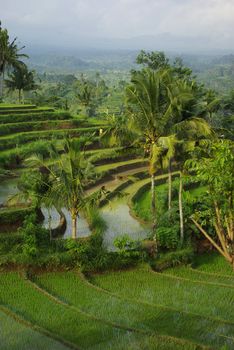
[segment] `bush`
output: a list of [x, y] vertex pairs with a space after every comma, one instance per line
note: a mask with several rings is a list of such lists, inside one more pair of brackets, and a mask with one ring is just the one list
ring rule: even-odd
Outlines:
[[157, 234], [156, 234], [159, 246], [162, 248], [171, 249], [175, 249], [178, 247], [179, 243], [179, 225], [173, 225], [169, 227], [159, 227], [157, 230]]
[[45, 130], [56, 129], [65, 124], [71, 128], [77, 125], [76, 124], [76, 123], [71, 120], [54, 120], [50, 121], [39, 121], [31, 122], [33, 121], [17, 123], [0, 124], [0, 136], [2, 136], [14, 133], [25, 132], [30, 131]]
[[192, 263], [192, 262], [194, 258], [194, 251], [192, 247], [188, 247], [183, 249], [161, 255], [158, 259], [151, 261], [151, 266], [154, 270], [159, 272], [171, 267], [174, 267], [179, 265], [188, 264]]
[[28, 207], [30, 208], [16, 208], [4, 209], [0, 210], [0, 224], [8, 224], [23, 223], [23, 222], [27, 216], [33, 213], [35, 209], [32, 207]]
[[31, 214], [25, 219], [23, 227], [19, 230], [23, 238], [23, 243], [22, 250], [23, 254], [29, 257], [34, 257], [38, 256], [39, 252], [40, 249], [44, 249], [49, 246], [50, 242], [50, 238], [49, 231], [43, 228], [39, 225], [36, 222], [36, 216], [35, 214]]
[[114, 241], [114, 246], [118, 249], [117, 252], [124, 265], [134, 264], [135, 263], [142, 258], [143, 251], [142, 250], [142, 246], [140, 241], [136, 241], [132, 239], [126, 234], [116, 238]]
[[26, 113], [26, 111], [25, 110], [22, 114], [18, 114], [13, 112], [5, 115], [0, 115], [0, 124], [12, 123], [16, 123], [32, 121], [39, 120], [37, 121], [50, 120], [58, 120], [71, 119], [72, 117], [70, 113], [68, 112], [60, 111], [62, 112], [52, 112], [40, 111], [36, 113], [34, 112]]
[[10, 252], [14, 252], [16, 253], [21, 251], [21, 247], [23, 242], [23, 238], [21, 234], [19, 233], [8, 233], [6, 234], [0, 234], [0, 254], [6, 254]]
[[56, 138], [57, 139], [62, 139], [67, 136], [76, 136], [76, 137], [80, 136], [84, 134], [95, 132], [97, 131], [97, 127], [89, 127], [91, 128], [59, 129], [39, 131], [35, 131], [18, 133], [4, 137], [0, 138], [0, 151], [15, 147], [20, 145], [40, 139], [41, 140], [43, 139], [48, 140]]
[[169, 249], [169, 250], [178, 248], [180, 242], [179, 238], [180, 234], [179, 221], [179, 216], [178, 209], [173, 207], [170, 211], [166, 211], [162, 212], [158, 219], [156, 235], [159, 245], [162, 249]]
[[48, 157], [49, 153], [50, 145], [54, 145], [56, 141], [50, 141], [46, 140], [48, 141], [38, 141], [25, 145], [23, 145], [15, 149], [4, 151], [6, 152], [0, 152], [0, 166], [7, 167], [15, 167], [19, 166], [22, 161], [27, 157], [34, 153], [40, 154], [44, 157]]

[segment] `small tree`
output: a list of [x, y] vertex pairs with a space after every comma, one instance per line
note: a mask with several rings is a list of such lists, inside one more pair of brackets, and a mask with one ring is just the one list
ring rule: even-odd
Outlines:
[[[196, 160], [191, 160], [186, 162], [187, 167], [192, 171], [195, 171], [198, 179], [202, 182], [207, 185], [208, 189], [207, 195], [208, 205], [209, 209], [204, 212], [198, 211], [195, 212], [191, 219], [196, 226], [200, 231], [229, 263], [231, 263], [234, 270], [234, 219], [233, 214], [234, 176], [234, 145], [229, 141], [220, 141], [208, 147], [207, 154], [201, 158], [201, 154], [204, 150], [200, 151]], [[203, 226], [208, 223], [213, 229], [214, 237], [207, 233], [207, 232]]]
[[79, 80], [76, 84], [77, 90], [76, 95], [78, 99], [78, 100], [81, 104], [84, 107], [86, 116], [90, 117], [92, 113], [95, 109], [95, 85], [90, 81], [85, 79], [82, 74], [81, 80]]
[[101, 140], [104, 145], [107, 144], [107, 145], [112, 147], [121, 146], [128, 146], [132, 144], [134, 142], [136, 135], [128, 126], [128, 122], [129, 122], [125, 114], [116, 115], [114, 114], [112, 115], [107, 115], [106, 119], [107, 121], [107, 128], [102, 132], [101, 136]]
[[64, 148], [65, 154], [61, 156], [54, 148], [51, 152], [51, 156], [55, 161], [52, 165], [48, 165], [43, 159], [37, 156], [33, 156], [27, 161], [33, 164], [48, 171], [49, 177], [49, 185], [42, 200], [45, 205], [49, 207], [54, 206], [58, 209], [66, 208], [70, 213], [72, 221], [72, 238], [77, 239], [77, 221], [80, 211], [86, 209], [87, 205], [96, 203], [100, 198], [103, 192], [103, 189], [100, 190], [88, 195], [85, 191], [85, 186], [96, 176], [93, 165], [85, 159], [84, 152], [82, 152], [80, 143], [75, 140], [66, 140]]
[[163, 69], [165, 68], [169, 68], [169, 59], [165, 56], [164, 52], [158, 51], [147, 52], [143, 50], [141, 50], [136, 59], [136, 63], [139, 64], [140, 64], [153, 70]]
[[33, 71], [29, 71], [26, 65], [25, 64], [21, 64], [16, 68], [14, 69], [12, 73], [9, 74], [9, 79], [6, 79], [5, 82], [9, 90], [13, 91], [18, 90], [18, 95], [19, 103], [21, 103], [23, 96], [23, 92], [25, 91], [29, 91], [37, 89], [37, 86], [34, 80], [34, 75]]
[[25, 54], [19, 52], [24, 48], [24, 46], [20, 48], [18, 47], [16, 42], [17, 38], [14, 38], [11, 42], [7, 29], [3, 29], [1, 26], [1, 20], [0, 22], [0, 97], [4, 96], [3, 95], [3, 88], [4, 74], [7, 69], [14, 67], [18, 67], [22, 63], [21, 59], [29, 56]]

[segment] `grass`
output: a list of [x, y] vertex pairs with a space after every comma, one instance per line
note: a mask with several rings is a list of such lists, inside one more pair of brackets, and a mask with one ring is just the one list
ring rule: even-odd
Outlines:
[[[116, 290], [119, 294], [131, 297], [138, 300], [144, 300], [150, 303], [161, 305], [189, 312], [196, 313], [204, 317], [208, 316], [232, 322], [234, 326], [233, 309], [229, 307], [234, 300], [234, 294], [232, 289], [223, 287], [218, 288], [214, 285], [204, 285], [192, 283], [189, 281], [179, 279], [176, 281], [166, 274], [142, 270], [139, 270], [136, 275], [134, 271], [129, 271], [125, 273], [115, 274], [116, 282], [113, 280], [113, 276], [111, 274], [107, 276], [102, 280], [102, 275], [97, 281], [101, 286], [112, 291]], [[223, 297], [225, 294], [225, 301]]]
[[227, 263], [222, 256], [218, 255], [215, 253], [212, 253], [208, 254], [196, 257], [195, 261], [194, 263], [197, 268], [199, 271], [214, 274], [225, 275], [229, 276], [233, 279], [233, 271], [230, 264], [227, 264]]
[[[228, 349], [232, 349], [234, 345], [234, 333], [234, 320], [233, 311], [234, 292], [230, 285], [224, 286], [219, 285], [214, 278], [214, 284], [195, 282], [193, 278], [186, 280], [172, 278], [166, 274], [159, 274], [143, 269], [141, 270], [134, 270], [123, 272], [110, 273], [97, 276], [93, 276], [92, 281], [98, 286], [129, 300], [134, 300], [140, 303], [147, 303], [151, 305], [158, 305], [183, 312], [189, 315], [198, 315], [204, 319], [200, 323], [201, 327], [206, 333], [206, 335], [201, 335], [204, 339], [212, 341], [215, 337], [215, 333], [219, 340], [220, 345], [225, 343], [223, 336], [231, 337], [226, 344]], [[188, 327], [186, 331], [189, 335], [194, 334], [194, 326], [188, 317], [187, 324], [181, 323], [181, 333]], [[216, 320], [220, 325], [212, 329], [205, 319]], [[178, 316], [177, 323], [182, 322]], [[174, 331], [173, 323], [171, 323], [172, 331]], [[203, 281], [206, 282], [206, 274]], [[167, 316], [168, 323], [171, 322]]]
[[104, 172], [113, 169], [117, 167], [119, 167], [132, 164], [136, 164], [137, 166], [141, 165], [142, 162], [145, 162], [145, 159], [139, 158], [141, 159], [133, 159], [119, 162], [117, 161], [113, 163], [102, 165], [97, 167], [98, 172]]
[[26, 104], [14, 104], [4, 103], [0, 103], [0, 110], [11, 109], [32, 109], [36, 108], [36, 105]]
[[55, 111], [57, 112], [52, 111], [40, 110], [35, 113], [36, 112], [27, 111], [27, 113], [23, 113], [23, 111], [19, 114], [13, 112], [8, 114], [0, 114], [0, 124], [12, 123], [16, 123], [32, 121], [54, 120], [61, 120], [70, 119], [71, 117], [70, 113], [62, 111]]
[[[151, 193], [149, 188], [148, 188], [140, 194], [134, 202], [133, 205], [133, 209], [136, 215], [137, 216], [147, 222], [151, 221], [152, 217], [151, 204]], [[157, 183], [155, 187], [156, 199], [156, 207], [161, 208], [163, 207], [163, 203], [167, 197], [168, 189], [168, 183], [166, 182], [163, 184], [157, 185]], [[203, 194], [204, 194], [206, 190], [206, 186], [199, 186], [201, 187], [193, 188], [194, 189], [184, 191], [184, 197], [188, 194], [192, 196], [193, 198], [197, 198]], [[178, 188], [178, 181], [176, 178], [173, 182], [173, 186]], [[176, 197], [173, 201], [176, 206], [178, 207], [178, 201]]]
[[[76, 308], [66, 306], [63, 302], [59, 302], [36, 288], [17, 274], [18, 273], [4, 273], [0, 274], [0, 302], [22, 318], [31, 323], [42, 328], [64, 340], [72, 343], [83, 349], [140, 349], [192, 349], [199, 349], [202, 347], [197, 347], [192, 344], [188, 343], [168, 337], [159, 336], [158, 338], [146, 332], [138, 332], [125, 329], [117, 325], [113, 325], [103, 320], [97, 320], [96, 315], [86, 314], [84, 310], [81, 311]], [[91, 299], [86, 298], [85, 301], [90, 304], [93, 303]], [[70, 289], [73, 286], [68, 284], [66, 289]]]
[[[150, 332], [167, 336], [171, 335], [177, 338], [181, 338], [182, 343], [185, 340], [197, 343], [203, 343], [207, 345], [222, 344], [223, 340], [218, 334], [220, 326], [226, 334], [233, 334], [234, 330], [234, 324], [230, 325], [203, 317], [179, 311], [145, 303], [139, 303], [131, 299], [129, 294], [126, 299], [113, 295], [109, 294], [102, 290], [92, 287], [80, 277], [74, 273], [70, 272], [58, 273], [49, 273], [40, 275], [35, 279], [42, 287], [65, 302], [100, 318], [129, 327], [135, 328]], [[137, 277], [141, 277], [141, 271], [135, 269], [134, 273]], [[211, 334], [205, 335], [208, 329]], [[117, 280], [119, 275], [115, 274]], [[115, 292], [117, 289], [110, 289]], [[119, 274], [125, 274], [124, 272]]]
[[56, 130], [57, 129], [52, 130], [48, 130], [25, 132], [17, 133], [12, 135], [0, 137], [0, 150], [2, 149], [3, 150], [7, 148], [11, 148], [16, 146], [16, 144], [18, 145], [23, 144], [27, 142], [43, 139], [58, 138], [63, 138], [67, 135], [70, 135], [77, 136], [89, 133], [93, 133], [97, 132], [98, 128], [96, 127], [89, 127], [87, 128], [79, 128]]
[[39, 291], [34, 288], [16, 273], [0, 274], [0, 299], [2, 304], [6, 305], [27, 320], [34, 324], [46, 329], [50, 332], [58, 335], [62, 338], [75, 344], [81, 347], [87, 348], [99, 343], [105, 343], [114, 338], [117, 342], [119, 337], [123, 337], [127, 332], [102, 323], [73, 310], [67, 308], [62, 305], [55, 302]]
[[23, 323], [17, 322], [15, 319], [1, 311], [0, 307], [0, 343], [1, 349], [8, 350], [26, 350], [30, 349], [37, 350], [49, 350], [53, 349], [60, 350], [67, 350], [68, 347], [58, 342], [53, 339], [51, 339], [47, 336], [40, 333], [27, 326]]
[[[199, 282], [207, 284], [208, 283], [216, 285], [222, 285], [229, 286], [234, 289], [234, 278], [233, 273], [229, 277], [227, 273], [227, 275], [218, 274], [210, 272], [200, 271], [199, 269], [195, 269], [188, 266], [181, 266], [183, 267], [178, 267], [169, 269], [165, 271], [165, 274], [183, 279], [187, 279], [194, 282], [198, 283]], [[227, 267], [227, 272], [229, 272], [228, 265]]]

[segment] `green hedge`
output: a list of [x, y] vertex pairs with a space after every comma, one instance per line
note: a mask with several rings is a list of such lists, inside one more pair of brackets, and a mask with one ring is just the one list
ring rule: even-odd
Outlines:
[[[149, 191], [149, 190], [151, 186], [151, 182], [145, 184], [141, 187], [140, 187], [132, 197], [131, 200], [133, 205], [136, 203], [134, 202], [138, 202], [141, 197], [145, 192]], [[160, 179], [155, 179], [155, 185], [157, 185], [157, 186], [165, 183], [168, 179], [168, 177], [164, 176], [166, 177], [164, 177]], [[172, 175], [172, 179], [179, 176], [179, 174], [177, 173], [173, 174]], [[157, 176], [159, 175], [157, 172]]]
[[60, 127], [64, 127], [64, 123], [65, 124], [71, 128], [75, 126], [81, 126], [82, 124], [69, 119], [67, 120], [62, 120], [42, 121], [31, 121], [27, 122], [15, 123], [0, 124], [0, 136], [5, 136], [10, 134], [29, 131], [44, 130], [48, 130]]
[[0, 225], [3, 224], [14, 224], [19, 222], [23, 222], [26, 216], [33, 213], [36, 210], [32, 207], [28, 207], [26, 208], [14, 208], [4, 209], [0, 209]]
[[151, 263], [151, 267], [156, 271], [160, 272], [168, 268], [177, 266], [185, 264], [189, 264], [193, 262], [194, 256], [194, 251], [192, 247], [188, 247], [183, 249], [171, 252], [166, 253], [162, 255], [157, 259], [152, 261]]
[[[57, 140], [53, 139], [55, 140], [40, 140], [26, 144], [27, 145], [20, 145], [19, 147], [1, 152], [0, 153], [0, 167], [5, 168], [15, 168], [21, 166], [22, 161], [26, 158], [35, 153], [42, 155], [45, 159], [46, 158], [48, 157], [50, 153], [49, 154], [50, 145], [54, 145], [58, 149]], [[92, 147], [93, 143], [97, 141], [99, 137], [97, 137], [91, 138], [93, 142], [89, 142], [86, 147]], [[85, 136], [81, 136], [78, 138], [80, 141], [85, 140]]]
[[[96, 127], [98, 130], [100, 126], [92, 123], [88, 123], [86, 120], [82, 119], [66, 119], [62, 120], [56, 120], [36, 121], [32, 121], [17, 123], [12, 123], [0, 124], [0, 136], [4, 136], [15, 133], [33, 131], [49, 130], [62, 128], [65, 132], [66, 129], [95, 127]], [[103, 129], [106, 126], [102, 126]]]
[[49, 155], [49, 148], [50, 144], [54, 144], [54, 142], [52, 141], [36, 141], [36, 142], [21, 146], [21, 148], [8, 150], [4, 152], [0, 152], [0, 167], [4, 167], [5, 168], [9, 167], [13, 168], [18, 166], [21, 164], [22, 160], [34, 153], [40, 154], [44, 157], [50, 156]]
[[22, 245], [23, 241], [23, 238], [21, 233], [15, 232], [12, 232], [8, 233], [0, 233], [0, 254], [9, 254], [10, 251], [16, 251], [19, 246]]
[[16, 115], [21, 114], [28, 114], [33, 113], [35, 114], [43, 112], [54, 112], [54, 109], [52, 108], [24, 108], [26, 109], [20, 108], [22, 109], [14, 108], [9, 108], [7, 109], [0, 109], [0, 115], [7, 115], [12, 114]]
[[13, 114], [0, 115], [0, 124], [11, 123], [16, 123], [39, 120], [37, 121], [50, 120], [58, 120], [71, 119], [72, 117], [70, 113], [68, 112], [63, 111], [57, 112], [49, 112], [43, 111], [42, 113], [41, 111], [36, 113], [22, 114], [17, 114], [19, 115], [12, 113]]
[[22, 105], [10, 104], [0, 104], [0, 111], [3, 110], [13, 110], [18, 109], [22, 110], [23, 108], [23, 110], [28, 109], [34, 109], [38, 107], [35, 105], [26, 104]]
[[55, 139], [53, 138], [59, 139], [63, 138], [69, 135], [70, 136], [77, 137], [87, 133], [98, 133], [98, 128], [96, 127], [92, 127], [88, 128], [84, 128], [64, 129], [52, 130], [36, 131], [21, 133], [14, 134], [9, 136], [1, 137], [0, 138], [0, 151], [2, 151], [8, 149], [13, 148], [21, 144], [37, 140], [46, 139], [46, 140], [51, 139]]

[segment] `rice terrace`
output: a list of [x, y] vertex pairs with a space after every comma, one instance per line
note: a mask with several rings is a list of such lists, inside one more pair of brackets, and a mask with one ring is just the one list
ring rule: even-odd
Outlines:
[[[164, 3], [169, 12], [166, 16], [158, 0], [149, 3], [149, 8], [143, 11], [141, 1], [110, 2], [100, 1], [99, 7], [91, 0], [68, 1], [75, 12], [62, 0], [49, 5], [42, 0], [43, 16], [38, 3], [32, 1], [28, 9], [24, 0], [20, 7], [13, 0], [5, 5], [0, 1], [2, 21], [0, 25], [0, 350], [198, 350], [234, 350], [234, 146], [233, 142], [234, 100], [234, 49], [228, 41], [218, 41], [218, 25], [215, 40], [205, 23], [206, 33], [220, 49], [216, 52], [208, 43], [206, 49], [192, 36], [182, 37], [183, 47], [176, 34], [172, 46], [169, 34], [152, 32], [154, 36], [145, 36], [147, 24], [143, 13], [148, 13], [149, 22], [153, 20], [150, 14], [157, 6], [162, 18], [185, 11], [186, 5]], [[124, 36], [124, 30], [130, 29], [125, 22], [119, 30], [118, 40], [114, 32], [117, 16], [121, 27], [120, 14], [130, 14], [130, 2], [141, 21], [142, 39], [134, 34], [138, 26], [132, 26], [132, 39]], [[66, 9], [71, 17], [70, 32], [65, 24], [58, 29], [57, 19]], [[99, 32], [108, 19], [111, 23], [105, 41]], [[225, 0], [226, 18], [228, 24], [228, 12], [234, 14], [234, 6]], [[74, 34], [71, 29], [81, 31], [80, 44], [73, 42]], [[201, 4], [188, 1], [189, 10], [195, 11]], [[43, 19], [44, 27], [38, 37], [37, 25]], [[217, 8], [221, 11], [220, 1], [207, 0]], [[191, 18], [191, 32], [198, 30]], [[97, 35], [89, 36], [88, 24]], [[83, 23], [79, 11], [86, 16], [87, 24]], [[47, 28], [53, 28], [60, 38]], [[14, 12], [15, 23], [9, 14]], [[208, 10], [204, 4], [203, 15]], [[170, 32], [172, 23], [167, 23]]]

